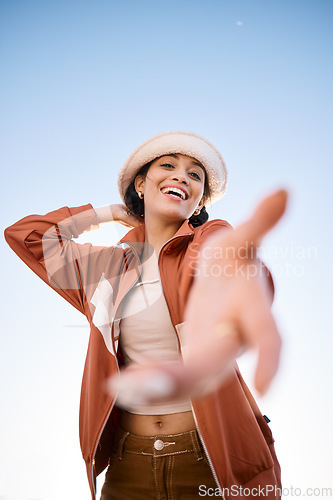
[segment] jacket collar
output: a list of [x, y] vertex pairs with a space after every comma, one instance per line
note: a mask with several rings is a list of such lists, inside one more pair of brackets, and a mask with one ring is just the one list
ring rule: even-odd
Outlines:
[[[143, 223], [138, 226], [132, 229], [121, 239], [119, 243], [126, 242], [144, 242], [145, 234], [145, 224]], [[194, 234], [194, 231], [192, 227], [189, 223], [188, 219], [186, 219], [175, 234], [169, 241], [174, 238], [180, 236], [185, 236]]]

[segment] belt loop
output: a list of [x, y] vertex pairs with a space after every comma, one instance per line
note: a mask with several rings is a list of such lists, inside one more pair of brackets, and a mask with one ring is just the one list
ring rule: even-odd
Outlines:
[[123, 455], [123, 451], [124, 445], [126, 439], [129, 435], [130, 433], [126, 431], [126, 432], [124, 431], [123, 435], [120, 440], [119, 442], [118, 451], [118, 456], [119, 460], [122, 460]]
[[199, 440], [197, 431], [196, 430], [192, 430], [191, 432], [190, 430], [191, 438], [196, 456], [198, 461], [203, 459], [204, 457], [204, 453], [203, 448]]

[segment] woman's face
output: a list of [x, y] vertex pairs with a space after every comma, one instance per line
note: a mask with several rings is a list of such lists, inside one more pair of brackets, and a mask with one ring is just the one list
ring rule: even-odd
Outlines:
[[190, 217], [197, 208], [201, 209], [205, 200], [203, 196], [205, 181], [205, 172], [203, 167], [196, 159], [180, 154], [169, 154], [161, 157], [153, 161], [145, 177], [139, 175], [135, 180], [135, 187], [137, 192], [141, 191], [144, 195], [145, 217], [152, 215], [157, 215], [168, 219], [171, 221], [182, 221]]

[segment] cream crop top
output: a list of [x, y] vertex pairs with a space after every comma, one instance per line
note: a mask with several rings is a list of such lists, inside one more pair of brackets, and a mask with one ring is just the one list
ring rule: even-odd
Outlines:
[[[156, 362], [156, 360], [179, 361], [179, 351], [177, 338], [171, 320], [169, 312], [164, 296], [159, 276], [156, 253], [142, 265], [141, 280], [132, 289], [125, 298], [120, 325], [120, 343], [124, 356], [126, 365], [133, 363], [144, 364], [150, 361]], [[191, 410], [190, 397], [156, 405], [145, 406], [133, 404], [129, 404], [121, 407], [132, 413], [146, 415], [158, 415], [185, 412]]]

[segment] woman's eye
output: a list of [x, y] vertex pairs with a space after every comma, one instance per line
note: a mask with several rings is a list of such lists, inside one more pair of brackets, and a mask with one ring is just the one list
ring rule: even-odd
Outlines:
[[161, 165], [162, 167], [173, 168], [173, 165], [171, 164], [166, 163]]
[[190, 175], [195, 178], [199, 180], [201, 180], [201, 176], [197, 173], [195, 172], [191, 172]]

